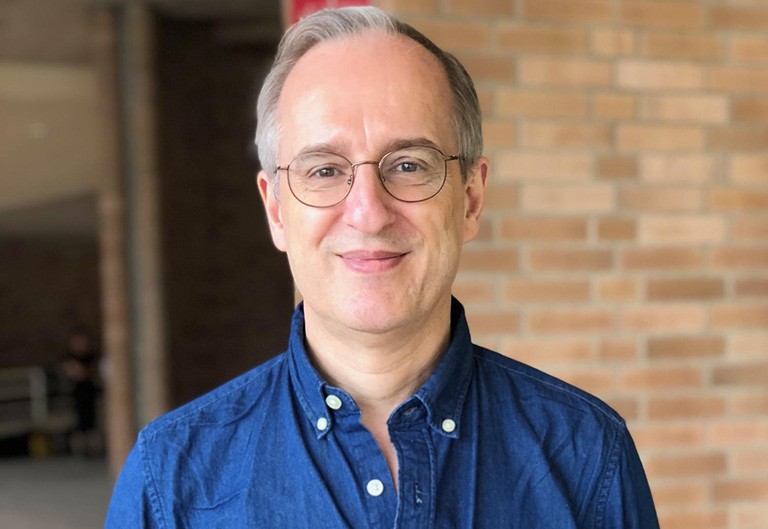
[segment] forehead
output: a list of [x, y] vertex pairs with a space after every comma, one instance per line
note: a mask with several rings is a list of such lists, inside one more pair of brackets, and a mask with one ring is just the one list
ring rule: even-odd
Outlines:
[[308, 51], [296, 64], [286, 79], [279, 101], [278, 114], [282, 134], [280, 150], [302, 148], [306, 142], [352, 142], [364, 139], [370, 146], [388, 135], [390, 141], [405, 137], [424, 137], [448, 148], [445, 142], [454, 143], [449, 133], [452, 110], [452, 97], [443, 66], [435, 56], [417, 42], [401, 35], [390, 35], [376, 30], [319, 43]]

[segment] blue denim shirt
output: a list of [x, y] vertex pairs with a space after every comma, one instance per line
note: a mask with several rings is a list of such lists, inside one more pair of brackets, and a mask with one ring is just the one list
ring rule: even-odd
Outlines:
[[399, 460], [398, 489], [394, 486], [385, 460], [372, 435], [360, 424], [360, 410], [347, 393], [324, 382], [311, 365], [304, 347], [304, 321], [301, 306], [295, 313], [287, 352], [148, 425], [139, 436], [116, 485], [106, 523], [107, 529], [172, 528], [382, 528], [657, 529], [658, 523], [643, 468], [623, 420], [600, 400], [526, 365], [472, 344], [461, 304], [453, 300], [452, 341], [435, 371], [417, 392], [393, 411], [387, 423]]

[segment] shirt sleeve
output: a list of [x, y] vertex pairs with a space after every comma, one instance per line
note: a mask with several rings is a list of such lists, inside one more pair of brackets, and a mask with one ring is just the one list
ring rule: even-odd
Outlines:
[[634, 443], [627, 429], [624, 427], [620, 429], [610, 464], [613, 468], [613, 472], [608, 473], [603, 496], [603, 516], [598, 518], [595, 529], [659, 529], [659, 524], [648, 481]]
[[154, 516], [146, 477], [143, 470], [141, 454], [142, 450], [140, 440], [132, 449], [122, 469], [115, 486], [108, 510], [104, 529], [159, 529], [163, 527]]

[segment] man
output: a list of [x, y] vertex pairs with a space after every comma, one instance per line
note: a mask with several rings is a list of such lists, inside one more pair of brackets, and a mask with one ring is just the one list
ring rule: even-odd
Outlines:
[[263, 169], [257, 179], [275, 246], [286, 253], [303, 302], [295, 314], [288, 349], [284, 354], [149, 425], [141, 434], [116, 486], [107, 527], [270, 528], [623, 528], [652, 529], [658, 526], [649, 490], [638, 456], [622, 419], [599, 400], [518, 362], [471, 344], [462, 306], [450, 296], [462, 245], [477, 235], [489, 163], [481, 155], [480, 112], [471, 80], [457, 61], [406, 25], [371, 7], [324, 11], [302, 21], [287, 33], [259, 98], [257, 142]]

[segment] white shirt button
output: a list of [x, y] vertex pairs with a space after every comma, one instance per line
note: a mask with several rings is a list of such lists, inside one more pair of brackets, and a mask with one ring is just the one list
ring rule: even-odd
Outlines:
[[318, 430], [323, 431], [328, 427], [328, 419], [324, 417], [320, 417], [316, 422], [316, 426]]
[[381, 480], [376, 479], [372, 479], [367, 483], [366, 488], [368, 494], [374, 497], [378, 497], [382, 494], [384, 490], [384, 486]]
[[447, 433], [451, 433], [455, 431], [456, 427], [456, 422], [451, 419], [444, 419], [441, 424], [443, 431]]
[[326, 405], [333, 410], [339, 410], [342, 405], [342, 401], [338, 396], [331, 394], [326, 397], [325, 400]]

